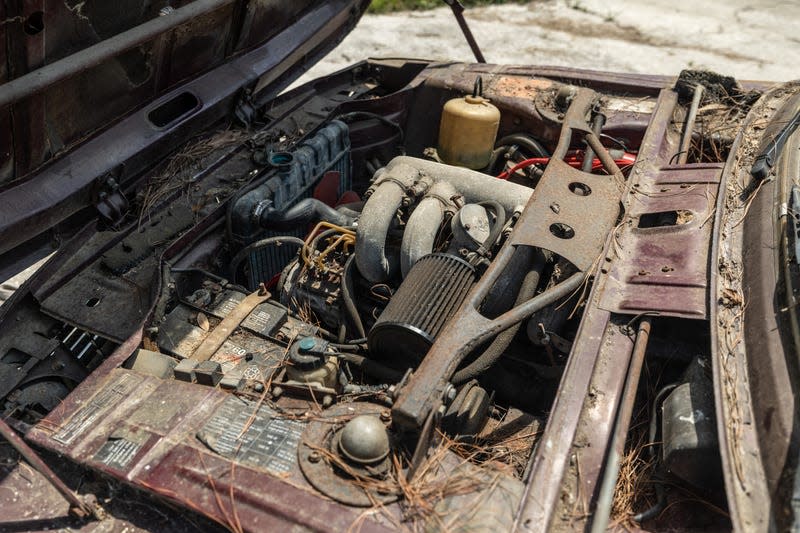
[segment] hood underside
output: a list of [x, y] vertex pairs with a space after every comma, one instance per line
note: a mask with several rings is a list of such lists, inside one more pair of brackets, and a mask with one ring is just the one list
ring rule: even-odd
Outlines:
[[137, 2], [124, 5], [82, 1], [77, 7], [56, 3], [46, 9], [14, 12], [7, 6], [4, 19], [21, 22], [0, 26], [0, 52], [9, 59], [0, 69], [0, 129], [6, 157], [0, 166], [0, 202], [4, 212], [0, 222], [0, 255], [39, 235], [87, 208], [64, 229], [64, 233], [98, 214], [113, 223], [127, 207], [126, 197], [137, 175], [199, 131], [230, 115], [235, 107], [245, 122], [253, 99], [265, 99], [276, 94], [331, 49], [352, 29], [368, 5], [368, 1], [290, 2], [271, 1], [199, 0], [169, 7]]

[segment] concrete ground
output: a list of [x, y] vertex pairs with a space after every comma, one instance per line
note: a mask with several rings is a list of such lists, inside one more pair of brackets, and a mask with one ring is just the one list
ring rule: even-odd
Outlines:
[[[489, 63], [569, 66], [613, 71], [677, 75], [683, 68], [705, 68], [742, 79], [785, 81], [800, 78], [800, 2], [795, 0], [611, 0], [541, 0], [528, 3], [473, 8], [466, 10], [466, 18]], [[366, 57], [411, 57], [442, 60], [475, 61], [448, 7], [427, 11], [364, 16], [359, 25], [338, 47], [299, 81], [305, 81], [341, 68]]]

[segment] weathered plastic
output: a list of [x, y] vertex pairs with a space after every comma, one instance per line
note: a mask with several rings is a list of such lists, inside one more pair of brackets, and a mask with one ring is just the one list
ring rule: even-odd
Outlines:
[[496, 139], [501, 115], [499, 109], [482, 96], [469, 96], [449, 100], [444, 106], [441, 119], [439, 135], [438, 153], [443, 162], [472, 169], [482, 169], [488, 165]]

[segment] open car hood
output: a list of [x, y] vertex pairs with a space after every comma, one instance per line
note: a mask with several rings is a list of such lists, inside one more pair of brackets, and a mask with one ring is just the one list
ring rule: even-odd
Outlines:
[[[98, 214], [112, 224], [125, 214], [128, 204], [126, 194], [143, 171], [197, 132], [236, 110], [237, 117], [246, 122], [255, 100], [273, 97], [329, 51], [352, 29], [370, 2], [364, 0], [304, 1], [296, 2], [225, 0], [200, 0], [175, 3], [173, 7], [129, 1], [112, 5], [98, 1], [81, 2], [80, 9], [57, 3], [43, 11], [21, 4], [19, 12], [5, 6], [4, 20], [17, 20], [21, 23], [0, 26], [0, 51], [6, 59], [0, 67], [0, 145], [5, 146], [0, 171], [0, 255], [0, 274], [9, 274], [34, 258], [51, 242], [70, 235], [72, 230]], [[19, 246], [37, 237], [36, 246]]]

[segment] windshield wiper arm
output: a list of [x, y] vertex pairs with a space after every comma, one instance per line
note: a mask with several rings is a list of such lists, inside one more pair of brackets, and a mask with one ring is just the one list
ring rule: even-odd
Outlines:
[[800, 124], [800, 110], [793, 117], [769, 143], [766, 148], [757, 156], [751, 169], [751, 175], [758, 180], [762, 180], [767, 177], [774, 165], [787, 140], [797, 128]]

